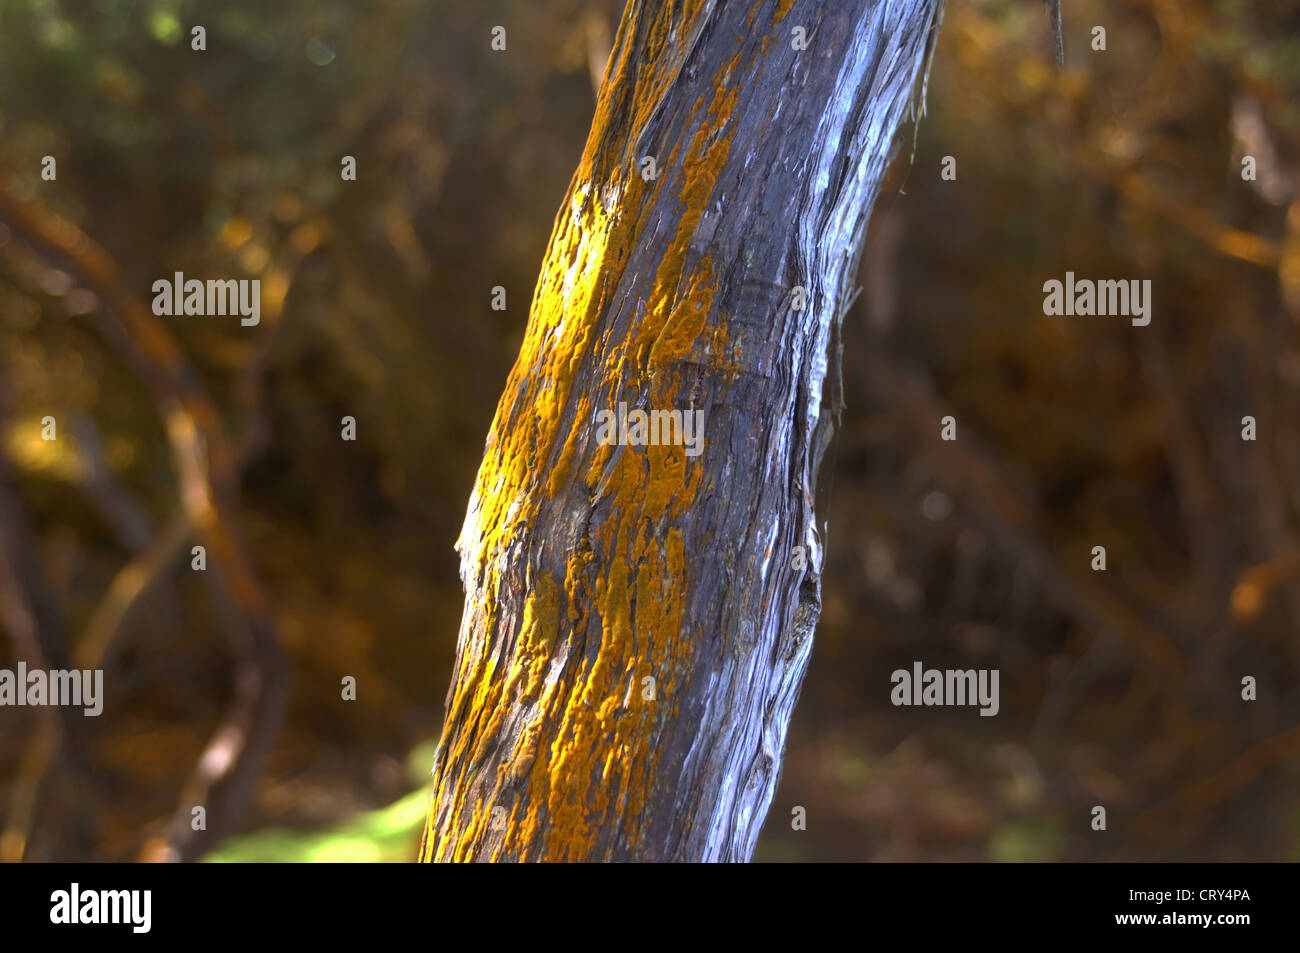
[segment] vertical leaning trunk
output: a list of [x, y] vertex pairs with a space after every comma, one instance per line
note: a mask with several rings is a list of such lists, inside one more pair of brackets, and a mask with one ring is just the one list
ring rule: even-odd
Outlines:
[[[894, 133], [912, 105], [942, 0], [631, 0], [623, 16], [584, 155], [560, 210], [537, 285], [523, 346], [497, 410], [459, 544], [466, 601], [421, 860], [748, 860], [777, 783], [789, 717], [804, 673], [820, 605], [821, 541], [813, 509], [818, 463], [830, 433], [835, 335]], [[680, 411], [681, 430], [654, 416], [643, 443], [639, 412]]]

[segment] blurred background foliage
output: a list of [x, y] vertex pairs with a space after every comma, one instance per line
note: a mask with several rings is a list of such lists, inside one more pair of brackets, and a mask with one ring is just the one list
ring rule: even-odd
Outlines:
[[[1300, 4], [1238, 0], [1065, 0], [1066, 67], [1055, 68], [1048, 22], [1037, 0], [950, 0], [914, 157], [902, 148], [872, 219], [859, 301], [845, 323], [846, 427], [833, 448], [824, 615], [759, 860], [1298, 859], [1300, 848]], [[211, 859], [406, 860], [413, 855], [463, 600], [453, 546], [499, 391], [520, 344], [533, 285], [556, 209], [580, 155], [620, 4], [614, 0], [203, 2], [180, 0], [0, 0], [0, 536], [10, 541], [11, 587], [38, 605], [43, 644], [105, 661], [106, 711], [60, 741], [40, 710], [0, 708], [0, 858], [112, 860], [148, 856], [229, 702], [236, 676], [221, 603], [192, 571], [167, 420], [103, 289], [78, 261], [93, 239], [123, 290], [149, 305], [152, 281], [168, 276], [262, 278], [264, 323], [243, 329], [236, 318], [162, 318], [237, 454], [234, 514], [292, 672], [286, 718], [239, 829]], [[889, 673], [918, 659], [933, 667], [1000, 667], [1002, 713], [890, 707]], [[1041, 284], [1070, 270], [1082, 277], [1152, 279], [1155, 317], [1146, 329], [1115, 318], [1045, 318]], [[0, 667], [14, 667], [23, 618], [0, 611]], [[42, 225], [79, 229], [63, 253], [38, 239]], [[942, 415], [958, 418], [958, 443], [938, 441]], [[1092, 805], [1107, 805], [1110, 830], [1089, 831]], [[508, 52], [488, 50], [494, 24], [508, 26]], [[1259, 678], [1259, 701], [1240, 700], [1242, 676]], [[1092, 546], [1107, 546], [1108, 572], [1090, 571]], [[357, 418], [357, 442], [339, 440], [341, 416]], [[1245, 414], [1258, 418], [1258, 442], [1239, 439]], [[357, 157], [357, 181], [340, 180], [341, 156]], [[808, 808], [808, 831], [789, 829], [793, 806]], [[357, 701], [340, 700], [340, 679], [357, 678]], [[207, 51], [190, 50], [192, 26], [206, 27]], [[957, 158], [957, 181], [940, 180], [942, 157]], [[59, 440], [40, 439], [45, 415], [58, 419]], [[507, 288], [508, 310], [490, 309], [494, 285]], [[44, 155], [57, 157], [57, 180], [40, 179]], [[1107, 51], [1090, 49], [1093, 26], [1106, 27]], [[1242, 181], [1242, 156], [1256, 158], [1257, 179]]]

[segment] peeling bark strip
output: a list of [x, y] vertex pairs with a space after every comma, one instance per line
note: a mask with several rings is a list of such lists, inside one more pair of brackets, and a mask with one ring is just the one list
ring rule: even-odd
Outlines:
[[[434, 765], [434, 789], [421, 860], [747, 860], [775, 788], [789, 719], [805, 669], [819, 612], [822, 550], [813, 510], [817, 470], [833, 416], [823, 402], [832, 332], [857, 267], [864, 230], [896, 128], [910, 109], [942, 0], [632, 0], [624, 13], [584, 155], [556, 221], [536, 290], [524, 343], [499, 405], [458, 546], [467, 598], [443, 734]], [[595, 438], [595, 416], [621, 404], [644, 410], [704, 410], [704, 453], [694, 458], [675, 445], [604, 445]], [[643, 181], [644, 157], [654, 156], [659, 178]]]

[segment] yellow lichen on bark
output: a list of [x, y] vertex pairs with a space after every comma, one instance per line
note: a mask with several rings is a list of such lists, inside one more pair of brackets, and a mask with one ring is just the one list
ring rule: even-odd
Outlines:
[[[540, 757], [533, 770], [534, 798], [546, 791], [545, 816], [539, 803], [517, 831], [523, 842], [543, 844], [543, 856], [564, 859], [592, 856], [601, 820], [611, 811], [623, 820], [621, 844], [633, 848], [641, 838], [639, 809], [655, 768], [654, 730], [664, 693], [670, 693], [686, 668], [691, 645], [680, 633], [688, 595], [683, 539], [673, 524], [691, 507], [699, 484], [699, 469], [689, 464], [683, 446], [607, 447], [594, 454], [587, 481], [611, 502], [610, 519], [591, 541], [593, 550], [605, 558], [590, 595], [600, 626], [600, 644], [594, 662], [582, 666], [565, 703], [558, 732], [544, 764]], [[717, 279], [706, 256], [691, 275], [683, 276], [686, 255], [730, 146], [725, 127], [736, 102], [736, 89], [725, 87], [735, 60], [716, 77], [714, 99], [688, 150], [680, 175], [682, 208], [675, 237], [659, 264], [650, 305], [632, 336], [638, 365], [648, 372], [687, 357], [705, 333]], [[644, 677], [655, 678], [655, 698], [646, 700], [638, 690]], [[569, 579], [565, 588], [582, 589], [582, 580]], [[661, 400], [674, 398], [666, 381]], [[678, 293], [684, 276], [689, 283], [685, 294]]]
[[[584, 157], [557, 222], [536, 288], [524, 341], [498, 408], [459, 545], [469, 598], [489, 606], [485, 616], [467, 609], [460, 664], [449, 703], [424, 859], [471, 859], [492, 841], [492, 855], [558, 860], [598, 857], [615, 840], [627, 850], [642, 842], [641, 811], [657, 767], [657, 735], [676, 707], [698, 633], [682, 631], [690, 590], [681, 526], [700, 489], [701, 468], [678, 446], [591, 446], [590, 418], [637, 377], [646, 382], [652, 407], [682, 409], [676, 369], [684, 361], [725, 367], [726, 325], [715, 315], [716, 265], [707, 255], [691, 264], [687, 257], [730, 151], [730, 120], [736, 107], [739, 52], [720, 69], [684, 127], [695, 132], [667, 157], [677, 225], [655, 268], [649, 298], [587, 392], [571, 393], [581, 367], [601, 346], [602, 320], [656, 198], [656, 185], [640, 180], [630, 146], [677, 75], [710, 0], [694, 0], [674, 19], [670, 3], [654, 7], [659, 20], [645, 26], [650, 60], [625, 55], [638, 12], [628, 8]], [[519, 600], [503, 580], [502, 569], [543, 502], [568, 491], [574, 465], [603, 508], [559, 577], [546, 569], [531, 571], [516, 634], [500, 631], [495, 604]], [[503, 831], [489, 826], [497, 808], [510, 817]], [[643, 696], [646, 678], [655, 679], [653, 697]], [[490, 762], [497, 767], [491, 779], [480, 775]]]
[[490, 433], [499, 443], [488, 448], [478, 477], [471, 512], [457, 544], [463, 554], [476, 555], [480, 563], [514, 534], [530, 514], [527, 495], [539, 489], [537, 480], [561, 428], [572, 381], [600, 307], [599, 287], [612, 220], [597, 196], [584, 189], [574, 192], [572, 212], [553, 236], [552, 249], [539, 279], [526, 335]]

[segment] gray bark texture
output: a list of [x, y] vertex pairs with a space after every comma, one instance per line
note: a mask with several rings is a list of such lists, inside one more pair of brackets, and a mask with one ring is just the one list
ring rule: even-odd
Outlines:
[[[458, 546], [466, 600], [421, 860], [748, 860], [774, 795], [787, 732], [819, 617], [824, 535], [814, 513], [819, 464], [837, 414], [838, 322], [852, 292], [867, 221], [899, 126], [916, 107], [943, 0], [632, 0], [623, 14], [583, 158], [561, 207], [534, 295], [524, 343], [499, 405]], [[703, 412], [702, 446], [615, 444], [602, 437], [602, 412], [619, 413], [620, 403], [632, 410]]]

